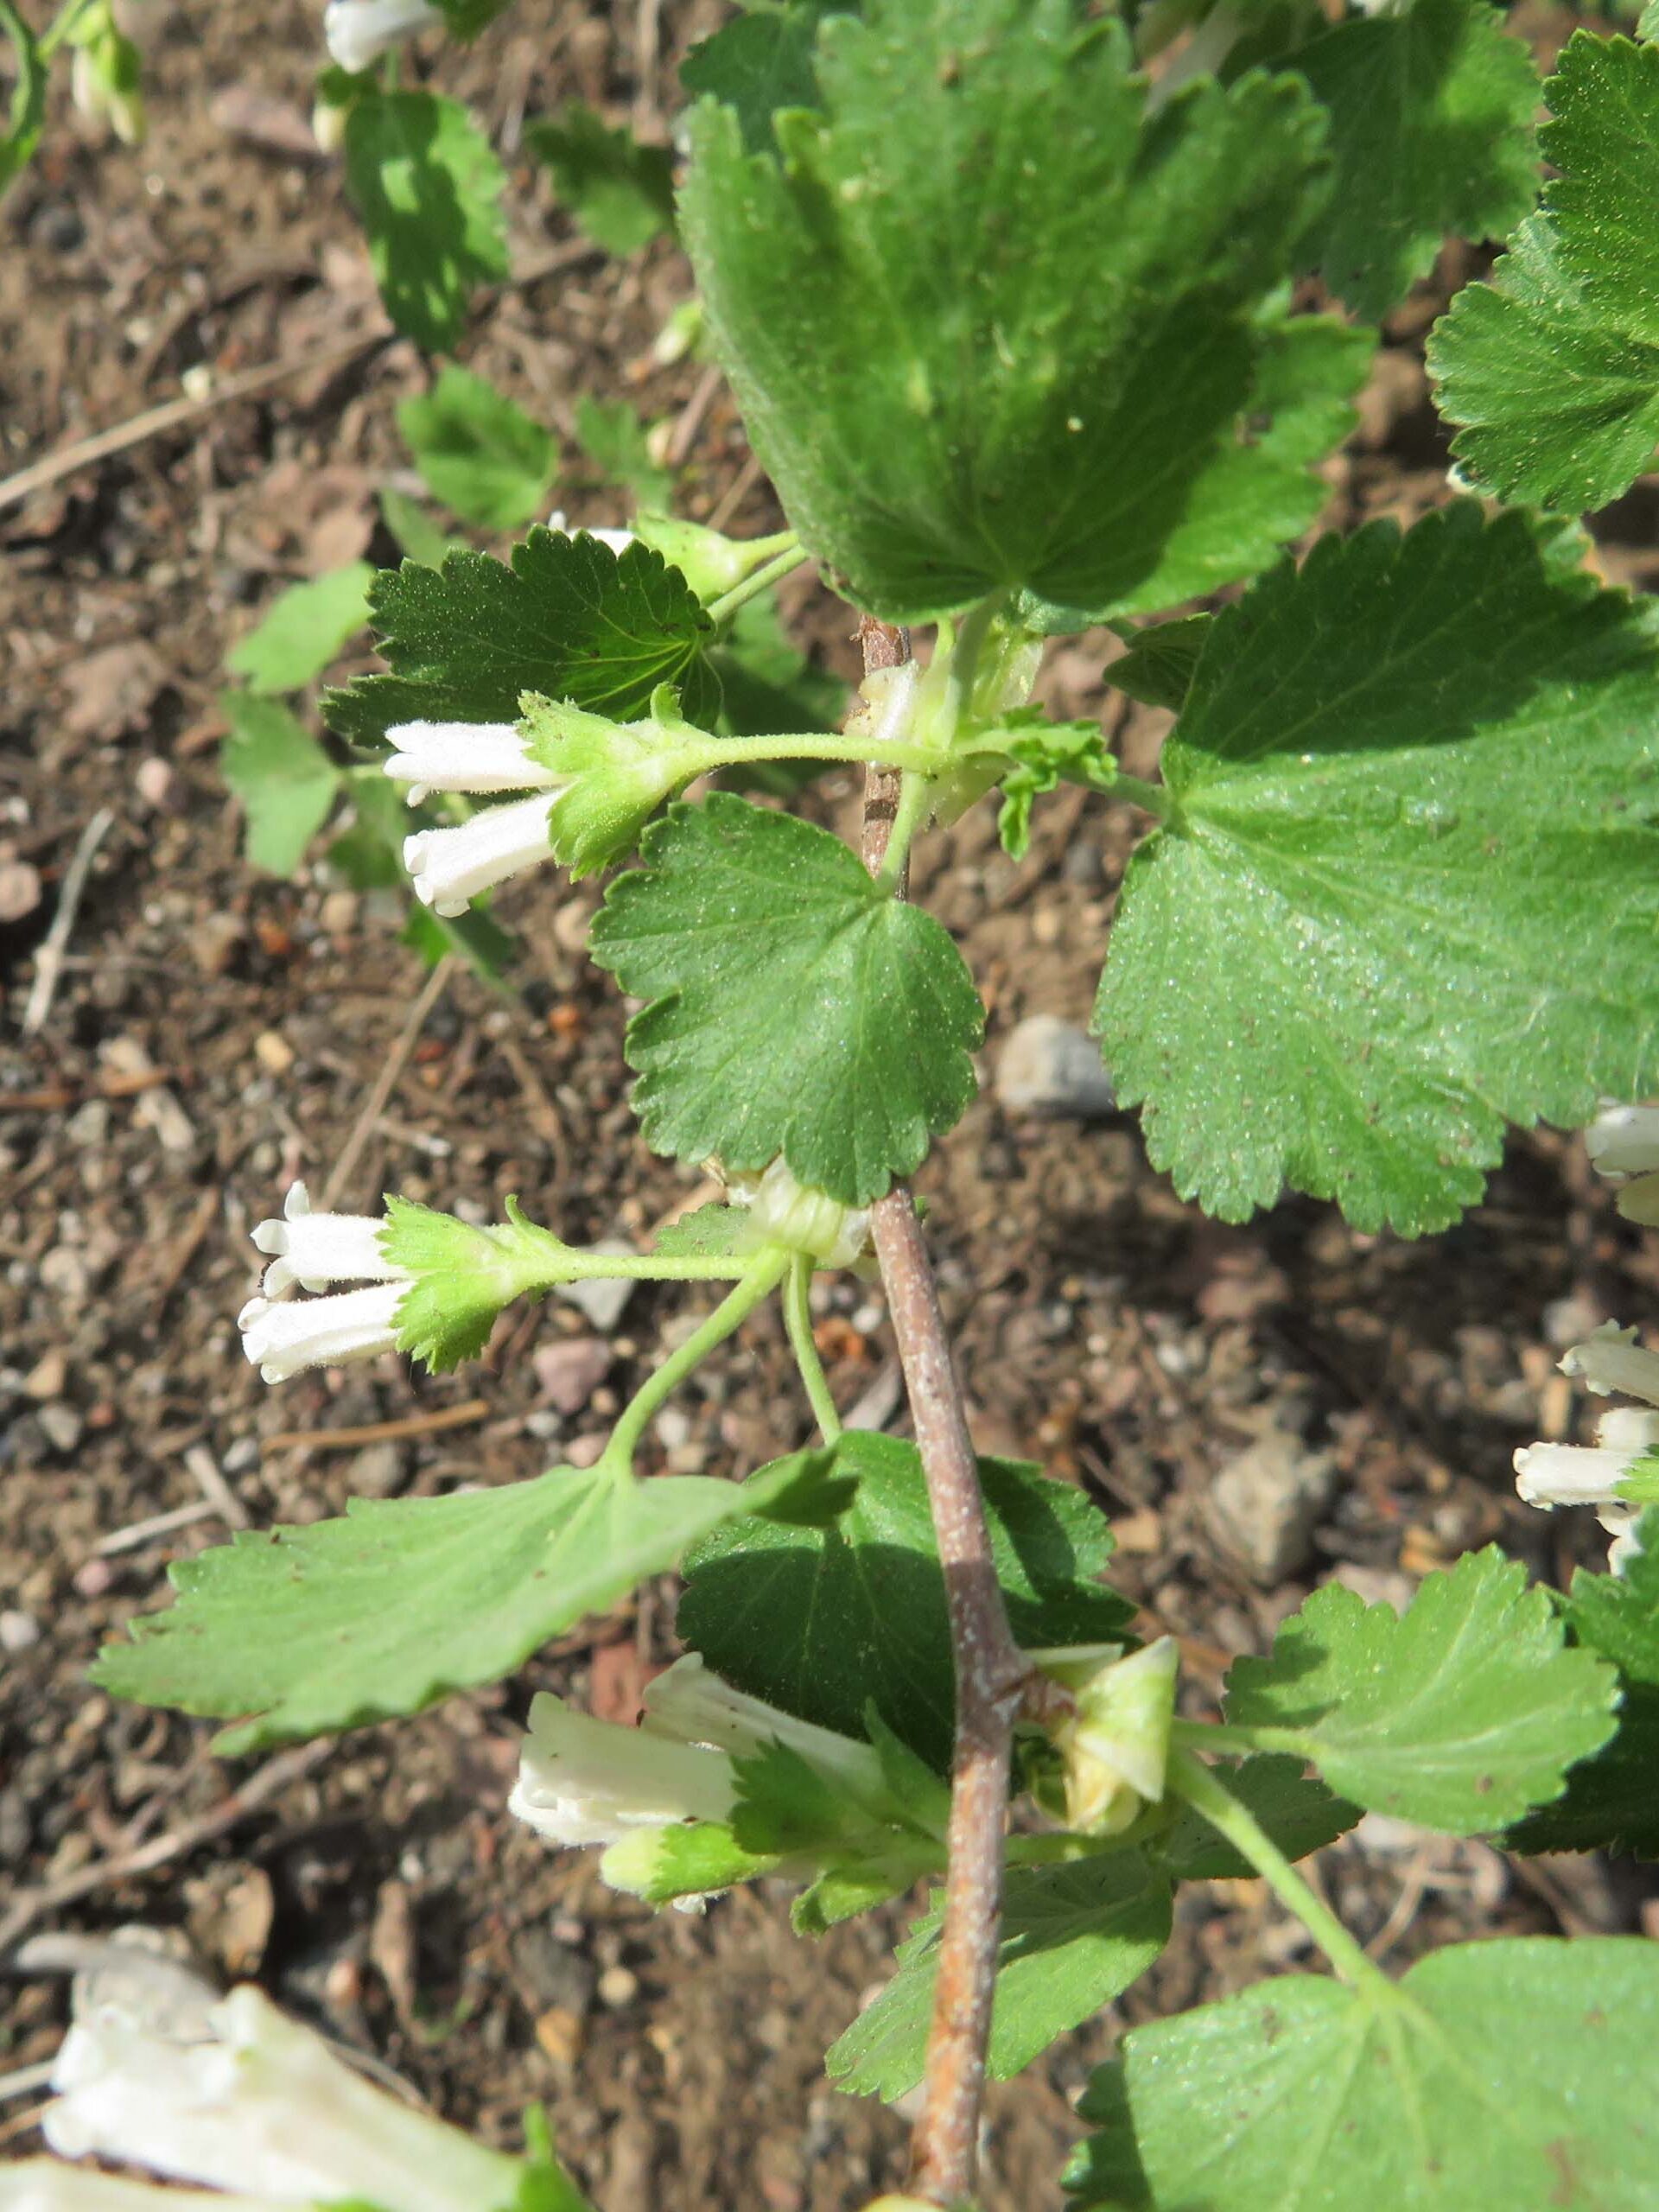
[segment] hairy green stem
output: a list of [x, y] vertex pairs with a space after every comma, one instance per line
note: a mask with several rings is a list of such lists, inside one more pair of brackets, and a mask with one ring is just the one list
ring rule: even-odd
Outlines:
[[1326, 1905], [1319, 1898], [1246, 1807], [1208, 1766], [1185, 1750], [1173, 1750], [1168, 1770], [1169, 1787], [1203, 1815], [1254, 1867], [1284, 1906], [1298, 1918], [1325, 1954], [1338, 1975], [1353, 1985], [1393, 1994], [1393, 1985]]
[[1168, 788], [1120, 772], [1112, 780], [1109, 795], [1132, 804], [1163, 820], [1168, 820], [1173, 810], [1173, 800]]
[[710, 1317], [649, 1376], [618, 1419], [600, 1464], [620, 1480], [631, 1475], [633, 1457], [646, 1427], [672, 1391], [771, 1294], [788, 1272], [793, 1255], [787, 1248], [767, 1244], [751, 1258], [746, 1272]]
[[734, 1281], [744, 1277], [753, 1265], [753, 1255], [620, 1255], [567, 1249], [561, 1255], [549, 1260], [543, 1268], [524, 1274], [514, 1295], [580, 1281], [621, 1280], [675, 1281]]
[[[698, 766], [693, 772], [702, 774], [722, 768], [747, 766], [761, 760], [810, 760], [876, 765], [925, 774], [936, 774], [944, 763], [941, 756], [927, 747], [902, 743], [874, 744], [871, 741], [811, 733], [775, 734], [738, 739], [704, 738], [702, 732], [695, 732]], [[688, 753], [694, 748], [690, 736], [684, 747]]]
[[906, 769], [887, 849], [875, 879], [878, 889], [896, 894], [904, 878], [911, 845], [934, 803], [935, 789], [931, 779]]
[[[80, 20], [97, 3], [97, 0], [64, 0], [64, 3], [37, 42], [36, 52], [42, 61], [48, 60], [60, 45], [72, 35]], [[0, 21], [11, 17], [13, 12], [9, 3]]]
[[793, 533], [788, 533], [791, 543], [750, 575], [707, 604], [706, 612], [717, 626], [729, 620], [742, 606], [777, 584], [795, 569], [809, 562], [811, 556], [802, 550]]
[[814, 1268], [811, 1255], [804, 1252], [794, 1252], [784, 1286], [783, 1309], [789, 1339], [813, 1414], [826, 1444], [835, 1445], [842, 1433], [842, 1426], [813, 1335], [809, 1293]]

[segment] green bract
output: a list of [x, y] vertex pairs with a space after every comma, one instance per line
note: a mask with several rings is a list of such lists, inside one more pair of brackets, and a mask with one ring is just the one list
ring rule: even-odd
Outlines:
[[1215, 619], [1162, 766], [1171, 810], [1128, 868], [1096, 1012], [1103, 1046], [1124, 1103], [1142, 1103], [1151, 1157], [1211, 1212], [1240, 1220], [1291, 1186], [1338, 1201], [1354, 1224], [1417, 1234], [1446, 1225], [1478, 1197], [1509, 1122], [1587, 1122], [1599, 1096], [1639, 1098], [1659, 1080], [1659, 1007], [1654, 950], [1659, 919], [1659, 676], [1649, 621], [1628, 600], [1553, 562], [1546, 538], [1519, 515], [1488, 523], [1470, 503], [1428, 518], [1403, 537], [1389, 524], [1319, 543], [1300, 573], [1285, 566]]
[[1548, 187], [1542, 210], [1519, 228], [1488, 283], [1467, 286], [1433, 334], [1429, 357], [1445, 414], [1462, 427], [1453, 448], [1469, 476], [1505, 497], [1573, 512], [1605, 505], [1648, 466], [1659, 436], [1659, 232], [1650, 217], [1659, 190], [1659, 49], [1578, 31], [1545, 90], [1554, 119], [1542, 132], [1542, 153], [1562, 173]]
[[[754, 442], [807, 549], [843, 579], [854, 600], [893, 620], [920, 620], [1002, 588], [1026, 591], [1042, 627], [1161, 605], [1250, 571], [1314, 515], [1324, 494], [1304, 468], [1339, 436], [1360, 350], [1330, 325], [1285, 352], [1266, 304], [1326, 191], [1319, 113], [1297, 80], [1194, 85], [1151, 118], [1119, 24], [1079, 24], [1067, 0], [874, 0], [863, 20], [833, 16], [820, 29], [816, 63], [823, 111], [777, 116], [778, 152], [749, 153], [734, 110], [707, 100], [691, 114], [693, 162], [682, 200], [684, 227], [713, 328]], [[1240, 421], [1282, 412], [1300, 427], [1240, 436]]]
[[627, 1056], [642, 1075], [632, 1100], [652, 1147], [697, 1162], [716, 1155], [729, 1171], [758, 1171], [780, 1152], [798, 1180], [846, 1205], [861, 1205], [918, 1164], [931, 1137], [956, 1122], [975, 1092], [970, 1053], [981, 1039], [982, 1008], [960, 955], [937, 921], [878, 889], [850, 849], [826, 831], [719, 793], [700, 806], [676, 805], [644, 841], [645, 866], [614, 883], [590, 934], [591, 956], [647, 1005], [628, 1027]]

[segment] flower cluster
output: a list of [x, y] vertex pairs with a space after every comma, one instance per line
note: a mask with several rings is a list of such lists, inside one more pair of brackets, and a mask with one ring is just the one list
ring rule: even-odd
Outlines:
[[[372, 1217], [312, 1212], [305, 1185], [296, 1181], [286, 1193], [283, 1217], [264, 1220], [251, 1231], [256, 1249], [271, 1258], [259, 1292], [237, 1316], [244, 1352], [269, 1383], [281, 1382], [309, 1367], [371, 1358], [397, 1347], [397, 1313], [410, 1281], [408, 1272], [385, 1258], [382, 1248], [384, 1223]], [[309, 1294], [337, 1282], [365, 1282], [370, 1288], [278, 1303], [282, 1294], [295, 1284]]]
[[1636, 1525], [1645, 1506], [1659, 1501], [1659, 1355], [1637, 1346], [1635, 1330], [1608, 1322], [1587, 1340], [1567, 1350], [1560, 1368], [1596, 1395], [1618, 1392], [1644, 1400], [1644, 1407], [1617, 1406], [1600, 1416], [1593, 1447], [1540, 1441], [1515, 1454], [1517, 1491], [1524, 1503], [1548, 1510], [1562, 1505], [1586, 1505], [1595, 1509], [1602, 1527], [1614, 1538], [1608, 1564], [1617, 1573], [1641, 1549]]

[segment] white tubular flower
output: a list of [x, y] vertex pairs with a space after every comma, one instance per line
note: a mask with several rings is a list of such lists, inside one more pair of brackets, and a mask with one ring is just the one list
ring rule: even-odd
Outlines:
[[573, 532], [563, 508], [556, 508], [549, 516], [546, 526], [550, 531], [568, 536], [583, 534], [589, 535], [619, 557], [628, 546], [638, 542], [634, 532], [627, 529], [596, 528], [582, 524]]
[[515, 725], [419, 721], [391, 727], [385, 734], [396, 749], [381, 765], [389, 779], [409, 785], [407, 803], [417, 806], [431, 791], [484, 794], [550, 789], [556, 780], [529, 752], [524, 737]]
[[1611, 1320], [1595, 1332], [1588, 1339], [1568, 1349], [1558, 1364], [1562, 1372], [1580, 1381], [1587, 1390], [1602, 1396], [1619, 1393], [1643, 1399], [1649, 1406], [1659, 1408], [1659, 1355], [1637, 1345], [1635, 1327], [1621, 1328]]
[[1048, 1726], [1047, 1734], [1063, 1760], [1067, 1824], [1077, 1830], [1098, 1834], [1114, 1834], [1128, 1827], [1145, 1806], [1163, 1797], [1179, 1665], [1179, 1646], [1167, 1635], [1125, 1657], [1116, 1644], [1032, 1651], [1027, 1656], [1072, 1696], [1073, 1706]]
[[353, 75], [366, 71], [387, 51], [410, 35], [444, 22], [442, 10], [423, 0], [329, 0], [323, 15], [324, 39], [334, 64]]
[[256, 1249], [273, 1258], [262, 1284], [262, 1297], [270, 1300], [296, 1282], [308, 1292], [315, 1292], [334, 1282], [407, 1281], [408, 1271], [386, 1259], [379, 1243], [385, 1224], [380, 1218], [312, 1211], [305, 1184], [296, 1180], [284, 1196], [283, 1217], [263, 1220], [251, 1232]]
[[843, 1206], [819, 1191], [799, 1184], [779, 1154], [759, 1174], [734, 1175], [728, 1185], [730, 1200], [752, 1209], [742, 1242], [752, 1248], [775, 1242], [807, 1252], [827, 1268], [849, 1268], [864, 1253], [869, 1239], [869, 1211]]
[[362, 1290], [278, 1304], [259, 1295], [248, 1301], [237, 1317], [244, 1353], [269, 1384], [284, 1381], [308, 1368], [369, 1359], [397, 1349], [397, 1312], [407, 1289], [406, 1281], [397, 1280]]
[[1587, 1155], [1599, 1173], [1611, 1177], [1659, 1171], [1659, 1105], [1605, 1104], [1583, 1134]]
[[556, 793], [539, 795], [483, 810], [462, 825], [415, 833], [404, 840], [404, 860], [417, 896], [440, 916], [454, 918], [462, 913], [479, 893], [550, 857], [550, 817]]
[[148, 2182], [121, 2179], [107, 2174], [44, 2158], [27, 2160], [0, 2172], [0, 2212], [286, 2212], [290, 2200], [270, 2196], [173, 2189]]
[[909, 739], [923, 672], [918, 662], [907, 661], [898, 666], [868, 672], [859, 688], [858, 702], [846, 725], [847, 732], [880, 747]]
[[550, 1694], [539, 1692], [532, 1701], [518, 1779], [509, 1799], [509, 1810], [551, 1843], [561, 1846], [610, 1845], [642, 1828], [662, 1828], [690, 1822], [727, 1822], [734, 1809], [736, 1789], [732, 1762], [722, 1751], [702, 1749], [580, 1713]]
[[641, 1731], [657, 1740], [711, 1745], [739, 1757], [753, 1757], [777, 1743], [793, 1751], [820, 1775], [862, 1801], [882, 1802], [887, 1792], [879, 1756], [870, 1746], [789, 1714], [732, 1687], [708, 1669], [699, 1654], [686, 1654], [651, 1681], [645, 1691]]
[[[70, 2029], [53, 2071], [59, 2100], [47, 2109], [41, 2126], [49, 2145], [65, 2158], [91, 2155], [131, 2163], [168, 2177], [256, 2193], [261, 2203], [312, 2205], [349, 2198], [371, 2202], [391, 2212], [495, 2212], [514, 2202], [522, 2167], [374, 2087], [336, 2056], [320, 2036], [283, 2014], [251, 1985], [242, 1985], [210, 2009], [202, 2027], [183, 2039], [157, 2031], [130, 2001], [95, 2001]], [[19, 2196], [16, 2202], [66, 2212], [140, 2212], [143, 2196], [125, 2195]]]
[[[1659, 1474], [1642, 1470], [1642, 1463], [1659, 1452], [1659, 1411], [1622, 1406], [1607, 1412], [1598, 1424], [1596, 1446], [1586, 1447], [1541, 1442], [1516, 1452], [1516, 1491], [1523, 1502], [1548, 1510], [1564, 1504], [1594, 1508], [1601, 1528], [1615, 1539], [1609, 1554], [1609, 1570], [1620, 1573], [1642, 1550], [1636, 1526], [1645, 1507], [1659, 1502]], [[1614, 1347], [1630, 1357], [1650, 1358], [1624, 1341], [1634, 1332], [1619, 1332]]]

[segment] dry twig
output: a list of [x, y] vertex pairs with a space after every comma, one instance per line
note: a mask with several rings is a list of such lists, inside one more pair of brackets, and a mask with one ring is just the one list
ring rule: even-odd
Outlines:
[[87, 822], [63, 879], [53, 920], [37, 953], [34, 977], [21, 1025], [24, 1036], [38, 1033], [48, 1017], [62, 971], [63, 958], [96, 852], [117, 817], [111, 809], [99, 808]]
[[331, 1209], [347, 1185], [363, 1150], [405, 1068], [424, 1027], [446, 988], [455, 964], [454, 956], [448, 953], [436, 962], [380, 1072], [342, 1152], [327, 1177], [321, 1193], [321, 1211]]

